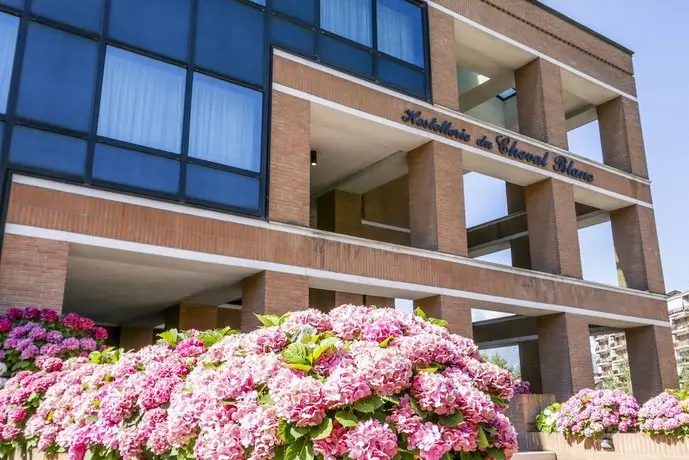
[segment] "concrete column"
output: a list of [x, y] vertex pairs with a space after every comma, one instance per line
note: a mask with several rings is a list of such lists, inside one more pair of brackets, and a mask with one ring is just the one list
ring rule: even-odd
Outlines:
[[324, 312], [328, 312], [334, 308], [345, 304], [364, 305], [364, 296], [359, 294], [340, 292], [311, 288], [309, 291], [309, 305]]
[[639, 112], [638, 103], [627, 98], [621, 96], [597, 107], [597, 115], [604, 163], [615, 168], [643, 177], [648, 178], [648, 171]]
[[556, 401], [565, 401], [581, 389], [594, 387], [593, 362], [590, 348], [588, 324], [586, 318], [564, 313], [539, 317], [539, 351], [543, 393], [556, 395]]
[[641, 404], [667, 389], [676, 389], [679, 385], [674, 348], [670, 327], [648, 326], [626, 329], [626, 339], [632, 383], [633, 394]]
[[542, 382], [540, 362], [539, 344], [538, 340], [533, 340], [519, 343], [519, 347], [520, 367], [522, 379], [530, 383], [531, 392], [534, 394], [540, 394], [543, 392], [542, 387]]
[[27, 307], [50, 308], [60, 312], [62, 311], [67, 272], [69, 243], [60, 241], [6, 234], [4, 238], [0, 262], [0, 310], [12, 307]]
[[660, 255], [658, 239], [653, 210], [639, 205], [634, 205], [610, 212], [614, 243], [618, 265], [618, 276], [621, 286], [644, 291], [649, 291], [657, 293], [665, 293], [665, 287]]
[[[531, 262], [529, 236], [527, 235], [510, 241], [510, 245], [512, 265], [518, 268], [531, 269]], [[526, 212], [525, 188], [518, 185], [506, 182], [506, 189], [508, 214]]]
[[573, 191], [573, 186], [553, 179], [548, 179], [526, 187], [525, 193], [532, 268], [535, 270], [578, 278], [582, 278], [582, 273], [577, 221]]
[[217, 306], [200, 305], [189, 303], [182, 303], [182, 304], [168, 308], [166, 312], [165, 325], [166, 329], [175, 328], [181, 330], [186, 330], [190, 329], [203, 330], [213, 329], [217, 328], [218, 320]]
[[310, 222], [309, 216], [310, 202], [310, 102], [273, 90], [272, 98], [271, 138], [268, 215], [270, 220], [308, 227]]
[[219, 307], [217, 310], [217, 328], [222, 328], [229, 327], [235, 330], [240, 330], [241, 324], [242, 310], [233, 308]]
[[568, 148], [566, 121], [560, 70], [558, 66], [542, 59], [538, 58], [515, 71], [519, 124], [522, 133], [535, 139], [566, 149]]
[[363, 297], [364, 305], [375, 306], [381, 308], [395, 308], [395, 299], [393, 298], [367, 295]]
[[307, 277], [276, 272], [264, 271], [243, 279], [243, 291], [241, 325], [242, 332], [249, 332], [257, 328], [261, 324], [254, 314], [269, 314], [282, 315], [288, 312], [308, 308], [309, 302], [309, 281]]
[[432, 90], [434, 103], [454, 110], [459, 111], [459, 92], [457, 72], [457, 61], [455, 51], [454, 18], [434, 8], [428, 8], [429, 20], [430, 52], [432, 72]]
[[438, 295], [414, 301], [415, 307], [419, 307], [430, 317], [442, 319], [448, 322], [448, 330], [453, 333], [464, 337], [473, 338], [473, 330], [471, 312], [471, 305], [469, 300], [452, 297], [442, 295]]
[[154, 340], [153, 335], [153, 327], [142, 325], [124, 325], [120, 327], [119, 347], [127, 351], [132, 350], [136, 351], [147, 346], [152, 345]]
[[362, 232], [361, 215], [361, 196], [340, 190], [333, 190], [318, 198], [317, 202], [318, 224], [318, 229], [354, 236], [361, 236]]
[[412, 151], [408, 154], [410, 211], [411, 245], [415, 247], [465, 256], [468, 256], [466, 225], [465, 221], [462, 158], [461, 150], [436, 141], [431, 141]]

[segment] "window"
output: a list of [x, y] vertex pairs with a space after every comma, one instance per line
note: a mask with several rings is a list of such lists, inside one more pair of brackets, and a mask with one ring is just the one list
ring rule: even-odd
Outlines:
[[410, 93], [423, 95], [425, 91], [425, 72], [405, 66], [396, 61], [381, 56], [378, 62], [378, 73], [380, 81], [405, 90]]
[[44, 131], [37, 130], [21, 126], [15, 126], [12, 135], [10, 153], [10, 160], [14, 163], [81, 176], [84, 172], [87, 149], [87, 141]]
[[323, 61], [333, 66], [345, 69], [355, 73], [369, 77], [373, 77], [373, 58], [370, 52], [336, 39], [326, 36], [320, 36], [320, 54]]
[[189, 27], [191, 6], [191, 0], [119, 0], [111, 2], [109, 30], [109, 35], [113, 38], [137, 47], [182, 60], [187, 60]]
[[272, 18], [271, 32], [274, 44], [285, 47], [309, 56], [314, 56], [314, 31], [291, 22], [275, 17]]
[[0, 4], [2, 4], [10, 6], [19, 9], [23, 8], [24, 4], [24, 0], [0, 0]]
[[107, 47], [98, 126], [98, 135], [179, 154], [181, 149], [182, 126], [185, 86], [185, 70], [159, 61], [113, 47]]
[[101, 28], [103, 9], [103, 0], [62, 0], [58, 1], [52, 0], [32, 0], [31, 5], [32, 12], [45, 17], [71, 25], [75, 27], [95, 32], [99, 32]]
[[326, 30], [366, 46], [372, 47], [372, 11], [371, 0], [321, 0], [321, 27]]
[[254, 211], [259, 209], [259, 187], [260, 183], [258, 179], [188, 164], [187, 171], [187, 181], [186, 190], [189, 197], [202, 201], [228, 205]]
[[261, 150], [262, 93], [196, 73], [194, 76], [191, 113], [191, 122], [189, 146], [189, 156], [242, 169], [258, 172], [260, 168]]
[[276, 11], [282, 12], [288, 15], [296, 18], [309, 24], [314, 24], [315, 14], [315, 0], [277, 0], [273, 2], [273, 9]]
[[12, 73], [19, 22], [19, 18], [8, 14], [0, 13], [0, 113], [5, 113], [6, 111]]
[[89, 131], [96, 75], [97, 55], [97, 42], [35, 23], [29, 23], [28, 33], [23, 61], [23, 67], [19, 91], [17, 112], [20, 116], [80, 131]]
[[102, 181], [169, 194], [176, 194], [179, 186], [179, 171], [180, 165], [179, 161], [105, 145], [97, 144], [95, 148], [93, 168], [93, 178]]
[[424, 66], [422, 20], [421, 9], [405, 0], [377, 0], [377, 34], [379, 51], [421, 67]]
[[235, 1], [221, 0], [199, 0], [196, 45], [196, 65], [256, 85], [262, 85], [264, 74], [264, 13], [258, 9]]

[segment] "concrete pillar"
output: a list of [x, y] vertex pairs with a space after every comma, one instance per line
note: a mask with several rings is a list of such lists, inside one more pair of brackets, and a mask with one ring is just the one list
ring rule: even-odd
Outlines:
[[620, 96], [597, 107], [597, 115], [604, 163], [615, 168], [643, 177], [648, 178], [648, 171], [639, 112], [638, 103], [627, 98]]
[[243, 279], [243, 291], [241, 325], [242, 332], [249, 332], [257, 328], [260, 324], [255, 314], [269, 314], [282, 315], [291, 311], [302, 310], [309, 307], [309, 281], [308, 277], [268, 271], [264, 271]]
[[653, 210], [637, 204], [611, 212], [610, 215], [615, 249], [617, 257], [619, 281], [621, 286], [644, 291], [649, 291], [661, 294], [665, 293], [665, 287], [661, 262], [658, 239]]
[[334, 308], [345, 304], [364, 305], [364, 296], [359, 294], [339, 292], [312, 288], [309, 291], [309, 306], [320, 310], [324, 312], [328, 312]]
[[120, 327], [119, 347], [124, 349], [126, 351], [132, 350], [136, 351], [153, 344], [154, 339], [153, 334], [153, 329], [151, 326], [139, 325], [124, 325]]
[[213, 329], [217, 328], [218, 320], [218, 306], [201, 305], [189, 303], [184, 303], [168, 308], [166, 312], [165, 325], [166, 329], [175, 328], [181, 330], [185, 330], [194, 329], [203, 331], [204, 330]]
[[539, 317], [539, 351], [541, 370], [542, 389], [543, 393], [556, 395], [556, 401], [565, 401], [581, 389], [594, 387], [593, 362], [590, 348], [588, 323], [587, 318], [564, 313]]
[[65, 242], [23, 236], [5, 233], [0, 260], [0, 311], [12, 307], [26, 307], [49, 308], [62, 312], [66, 280], [69, 249], [69, 243]]
[[625, 330], [626, 339], [632, 383], [633, 394], [641, 404], [667, 389], [676, 389], [679, 385], [673, 341], [670, 328], [657, 326], [643, 326]]
[[442, 319], [448, 322], [448, 330], [453, 333], [464, 337], [473, 338], [473, 331], [471, 311], [471, 305], [468, 300], [459, 298], [442, 295], [438, 295], [421, 299], [414, 301], [415, 307], [419, 307], [430, 317]]
[[272, 101], [271, 136], [268, 216], [271, 221], [276, 221], [308, 227], [310, 222], [310, 102], [273, 90]]
[[[511, 240], [510, 243], [512, 266], [519, 268], [531, 269], [531, 262], [529, 236], [525, 236]], [[506, 182], [506, 189], [508, 214], [526, 212], [525, 188], [518, 185]]]
[[354, 236], [361, 236], [362, 231], [361, 216], [361, 196], [340, 190], [333, 190], [318, 198], [317, 203], [318, 225], [318, 229]]
[[566, 149], [568, 148], [566, 121], [560, 70], [558, 66], [542, 59], [538, 58], [515, 71], [519, 124], [522, 133], [535, 139]]
[[241, 324], [242, 310], [238, 308], [219, 307], [217, 310], [217, 328], [222, 328], [229, 327], [235, 330], [240, 330]]
[[466, 225], [465, 221], [462, 158], [461, 150], [436, 141], [431, 141], [412, 151], [408, 154], [410, 213], [411, 245], [415, 247], [465, 256], [468, 256]]
[[430, 51], [432, 74], [432, 90], [434, 103], [454, 110], [459, 111], [459, 92], [457, 72], [457, 61], [455, 51], [454, 18], [435, 8], [428, 8], [429, 20]]
[[542, 382], [540, 362], [539, 344], [538, 340], [532, 340], [519, 343], [520, 368], [522, 379], [530, 383], [531, 392], [534, 394], [540, 394], [543, 392], [542, 387]]
[[578, 278], [582, 278], [582, 273], [577, 221], [573, 191], [573, 186], [553, 179], [548, 179], [526, 187], [525, 195], [530, 243], [531, 266], [535, 270]]
[[364, 305], [371, 306], [375, 306], [381, 308], [395, 308], [395, 299], [393, 298], [366, 295], [363, 299]]

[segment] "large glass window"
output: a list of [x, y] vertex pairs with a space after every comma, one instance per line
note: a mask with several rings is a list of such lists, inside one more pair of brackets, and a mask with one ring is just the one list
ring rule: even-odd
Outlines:
[[80, 131], [89, 131], [96, 75], [97, 57], [97, 42], [36, 23], [29, 23], [28, 33], [23, 61], [17, 111], [20, 116]]
[[418, 66], [423, 66], [424, 62], [423, 53], [423, 38], [421, 9], [405, 0], [377, 0], [377, 25], [378, 49], [382, 52]]
[[368, 46], [372, 46], [372, 11], [371, 0], [321, 0], [321, 28], [364, 45]]
[[181, 60], [187, 60], [188, 39], [191, 5], [191, 0], [117, 0], [111, 2], [110, 11], [109, 33], [111, 37], [137, 47], [145, 49]]
[[195, 165], [187, 165], [187, 196], [197, 200], [242, 208], [253, 211], [259, 209], [260, 183], [258, 179], [223, 171], [206, 168]]
[[258, 172], [260, 168], [261, 149], [262, 93], [197, 73], [194, 77], [193, 85], [189, 147], [189, 156], [242, 169]]
[[176, 194], [179, 187], [179, 177], [180, 165], [179, 161], [105, 145], [97, 144], [95, 148], [93, 168], [93, 178], [101, 181], [168, 194]]
[[19, 22], [19, 18], [12, 15], [0, 13], [0, 113], [5, 113], [6, 111], [8, 97], [13, 67]]
[[12, 7], [14, 7], [20, 9], [22, 8], [24, 4], [24, 0], [0, 0], [0, 4], [8, 5]]
[[12, 135], [10, 153], [10, 159], [13, 163], [81, 176], [84, 172], [87, 150], [87, 142], [83, 140], [48, 132], [15, 125]]
[[36, 14], [83, 29], [95, 32], [100, 32], [101, 26], [104, 0], [32, 0], [31, 5], [31, 10]]
[[182, 125], [185, 89], [185, 70], [181, 68], [113, 47], [107, 47], [98, 126], [98, 135], [175, 153], [180, 153], [181, 149]]

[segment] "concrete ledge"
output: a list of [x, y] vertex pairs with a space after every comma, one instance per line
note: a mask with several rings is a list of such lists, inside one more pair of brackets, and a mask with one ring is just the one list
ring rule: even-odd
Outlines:
[[664, 437], [651, 437], [643, 433], [615, 434], [610, 435], [614, 446], [614, 450], [602, 450], [600, 440], [569, 440], [558, 434], [550, 434], [535, 432], [530, 432], [525, 435], [526, 444], [519, 447], [523, 450], [548, 451], [554, 452], [558, 460], [626, 460], [633, 459], [656, 460], [686, 460], [689, 456], [689, 439], [680, 441]]

